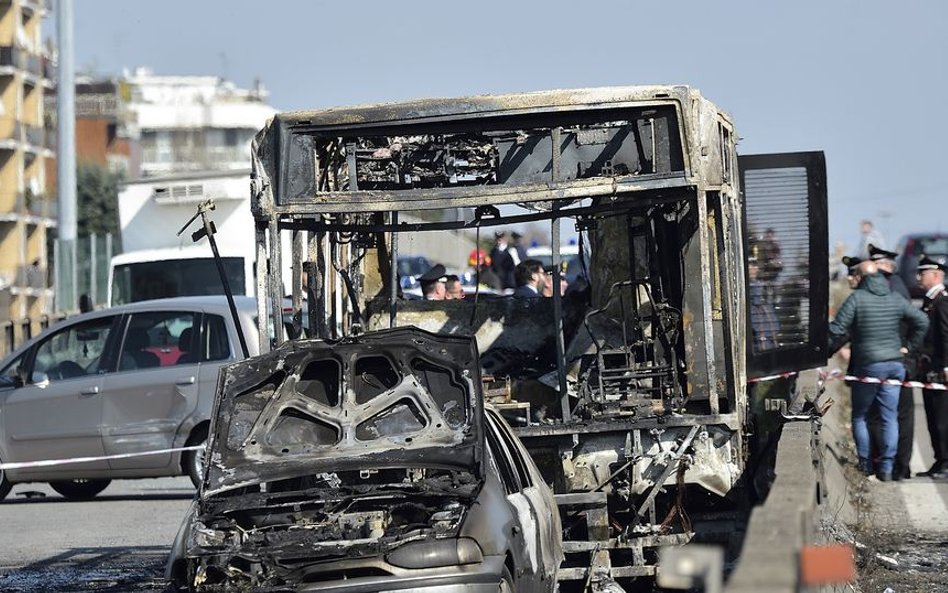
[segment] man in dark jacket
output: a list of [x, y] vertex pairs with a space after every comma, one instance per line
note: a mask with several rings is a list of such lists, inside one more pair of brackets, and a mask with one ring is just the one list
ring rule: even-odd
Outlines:
[[503, 288], [515, 288], [516, 284], [515, 275], [514, 276], [516, 266], [519, 260], [515, 261], [508, 250], [509, 247], [506, 238], [506, 232], [498, 230], [495, 234], [495, 243], [490, 253], [491, 267], [492, 271], [496, 274], [500, 281]]
[[[921, 367], [924, 380], [931, 382], [945, 383], [948, 378], [948, 297], [944, 283], [947, 268], [944, 263], [922, 255], [918, 268], [919, 285], [926, 290], [922, 310], [929, 316], [930, 324], [925, 339], [925, 344]], [[936, 479], [948, 479], [948, 395], [945, 391], [924, 389], [923, 396], [927, 424], [933, 446], [935, 461], [932, 467], [927, 471], [922, 473]]]
[[542, 296], [540, 292], [545, 282], [546, 274], [541, 261], [532, 259], [527, 259], [519, 264], [516, 268], [515, 274], [517, 283], [517, 287], [512, 295], [518, 298], [537, 298]]
[[[928, 318], [903, 298], [890, 290], [888, 283], [872, 263], [868, 262], [862, 266], [863, 279], [859, 286], [844, 302], [830, 325], [831, 353], [840, 347], [848, 334], [851, 345], [851, 371], [854, 375], [882, 380], [905, 380], [900, 324], [904, 321], [908, 329], [906, 347], [910, 353], [919, 350], [928, 327]], [[854, 383], [852, 387], [852, 428], [861, 470], [869, 475], [873, 470], [870, 456], [870, 443], [866, 417], [873, 402], [878, 402], [881, 411], [883, 447], [875, 474], [880, 481], [891, 481], [898, 438], [897, 412], [900, 386], [875, 383]]]

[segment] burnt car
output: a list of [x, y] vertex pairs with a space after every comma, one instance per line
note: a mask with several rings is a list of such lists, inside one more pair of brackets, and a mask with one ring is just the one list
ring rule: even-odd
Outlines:
[[168, 577], [179, 589], [203, 592], [246, 591], [553, 591], [562, 554], [560, 521], [553, 495], [526, 451], [497, 412], [484, 406], [477, 348], [472, 338], [438, 335], [408, 326], [333, 340], [288, 341], [269, 353], [222, 368], [202, 484], [175, 542], [168, 566]]

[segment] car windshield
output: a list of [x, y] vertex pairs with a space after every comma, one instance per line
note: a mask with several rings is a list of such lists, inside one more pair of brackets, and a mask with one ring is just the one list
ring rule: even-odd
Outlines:
[[918, 240], [917, 244], [919, 248], [917, 252], [920, 254], [948, 254], [948, 237], [923, 237]]
[[[224, 294], [223, 286], [213, 258], [196, 258], [132, 263], [115, 266], [113, 282], [112, 305], [162, 298]], [[245, 285], [245, 275], [243, 257], [222, 257], [222, 263], [231, 288], [236, 294], [241, 294]]]

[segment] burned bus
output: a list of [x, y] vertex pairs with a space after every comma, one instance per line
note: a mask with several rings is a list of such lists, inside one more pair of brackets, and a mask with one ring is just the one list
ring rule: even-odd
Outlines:
[[[738, 156], [733, 120], [695, 89], [684, 86], [640, 86], [441, 99], [277, 114], [256, 138], [253, 150], [252, 197], [258, 261], [277, 271], [289, 257], [293, 267], [292, 287], [283, 287], [278, 274], [257, 274], [257, 295], [267, 295], [271, 311], [281, 311], [286, 293], [292, 296], [297, 333], [330, 341], [404, 325], [476, 340], [484, 398], [507, 417], [555, 493], [562, 520], [565, 558], [558, 572], [561, 590], [597, 590], [655, 576], [658, 549], [694, 541], [735, 542], [752, 476], [750, 378], [816, 367], [825, 361], [827, 297], [826, 183], [822, 152]], [[407, 240], [421, 233], [464, 233], [482, 246], [496, 229], [539, 228], [550, 238], [554, 268], [562, 260], [559, 247], [568, 235], [577, 241], [581, 272], [565, 292], [554, 273], [552, 297], [527, 299], [474, 293], [461, 300], [435, 301], [405, 298], [399, 281], [397, 259]], [[259, 299], [260, 339], [266, 341], [267, 303]], [[280, 235], [290, 235], [291, 250], [281, 249]], [[364, 369], [372, 381], [389, 371]], [[283, 323], [271, 323], [282, 342]]]

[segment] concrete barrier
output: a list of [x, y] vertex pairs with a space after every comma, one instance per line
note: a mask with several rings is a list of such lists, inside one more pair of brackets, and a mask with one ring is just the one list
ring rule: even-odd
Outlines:
[[783, 426], [778, 448], [775, 469], [776, 477], [765, 503], [752, 510], [740, 560], [725, 588], [726, 593], [796, 593], [800, 591], [799, 578], [799, 553], [804, 544], [817, 542], [819, 464], [819, 435], [820, 423], [816, 421], [790, 422]]

